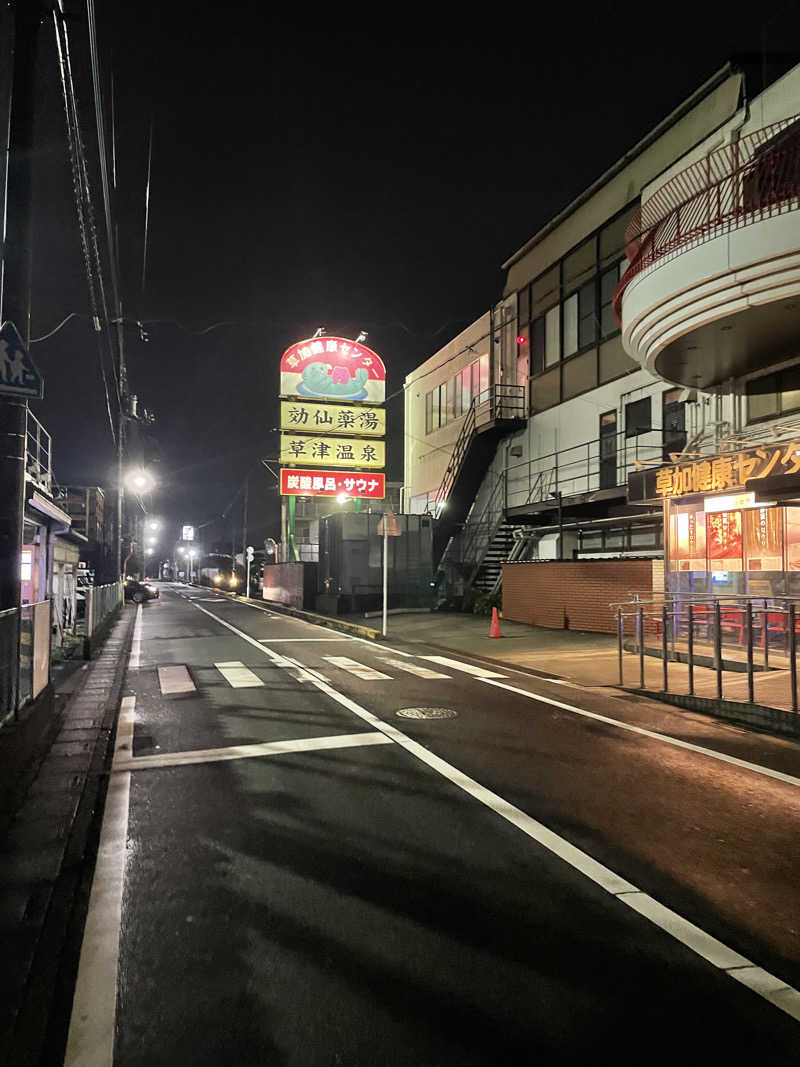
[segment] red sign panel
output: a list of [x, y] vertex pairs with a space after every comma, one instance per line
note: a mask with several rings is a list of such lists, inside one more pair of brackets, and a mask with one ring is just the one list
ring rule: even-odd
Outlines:
[[280, 366], [281, 383], [280, 390], [282, 396], [303, 397], [326, 400], [368, 401], [373, 404], [385, 402], [386, 368], [380, 356], [362, 344], [344, 338], [323, 336], [301, 341], [289, 347], [282, 356]]
[[385, 495], [385, 474], [379, 473], [322, 470], [280, 469], [280, 495], [336, 497], [343, 494], [351, 498], [383, 499]]
[[710, 513], [706, 516], [708, 554], [710, 570], [739, 571], [743, 569], [742, 555], [743, 551], [742, 522], [742, 511]]

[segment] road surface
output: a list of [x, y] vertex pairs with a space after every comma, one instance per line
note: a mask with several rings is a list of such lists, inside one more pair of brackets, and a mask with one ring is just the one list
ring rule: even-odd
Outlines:
[[68, 1064], [472, 1065], [524, 1064], [796, 1063], [800, 1054], [800, 921], [798, 906], [800, 759], [795, 745], [667, 708], [549, 681], [423, 645], [367, 642], [202, 590], [163, 585], [161, 599], [139, 607], [65, 1056]]

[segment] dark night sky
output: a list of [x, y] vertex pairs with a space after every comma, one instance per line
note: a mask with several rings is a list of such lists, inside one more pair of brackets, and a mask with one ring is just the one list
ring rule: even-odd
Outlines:
[[[133, 327], [126, 331], [132, 389], [158, 417], [146, 444], [148, 459], [158, 461], [161, 488], [152, 508], [170, 519], [199, 523], [220, 513], [259, 456], [275, 455], [277, 362], [284, 347], [324, 324], [330, 333], [353, 335], [363, 326], [388, 365], [390, 393], [401, 388], [403, 375], [490, 306], [502, 287], [501, 262], [733, 54], [758, 47], [761, 22], [778, 8], [742, 4], [512, 5], [469, 16], [467, 7], [349, 6], [325, 16], [303, 5], [276, 15], [263, 4], [142, 3], [100, 5], [99, 30], [105, 81], [113, 70], [116, 87], [118, 162], [117, 216], [126, 314], [133, 319], [177, 320], [151, 325], [147, 344]], [[47, 332], [71, 311], [88, 312], [88, 300], [73, 205], [52, 26], [44, 25], [40, 52], [33, 337]], [[62, 483], [110, 482], [113, 458], [94, 337], [86, 319], [77, 319], [32, 350], [46, 378], [47, 397], [34, 410], [54, 435], [56, 477]], [[82, 3], [67, 0], [86, 141], [95, 142]], [[147, 289], [140, 285], [147, 134], [151, 115], [155, 123]], [[402, 398], [390, 403], [390, 476], [402, 476]], [[278, 501], [262, 468], [251, 481], [251, 514], [269, 517]], [[191, 334], [223, 319], [235, 322], [203, 335]]]

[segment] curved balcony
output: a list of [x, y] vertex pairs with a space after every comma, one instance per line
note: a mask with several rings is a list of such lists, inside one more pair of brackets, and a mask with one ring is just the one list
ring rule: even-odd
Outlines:
[[800, 211], [800, 119], [795, 117], [770, 125], [720, 149], [674, 176], [641, 206], [626, 232], [629, 265], [615, 293], [614, 306], [626, 351], [652, 373], [679, 384], [708, 389], [759, 368], [800, 353]]

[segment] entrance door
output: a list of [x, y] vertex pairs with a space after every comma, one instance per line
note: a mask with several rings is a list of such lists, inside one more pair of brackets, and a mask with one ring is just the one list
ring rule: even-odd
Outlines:
[[680, 400], [682, 389], [666, 390], [662, 395], [662, 415], [663, 459], [669, 463], [671, 453], [681, 452], [686, 448], [687, 436], [685, 425], [685, 403]]
[[600, 489], [617, 487], [617, 419], [616, 410], [607, 412], [600, 415], [599, 441], [600, 471]]

